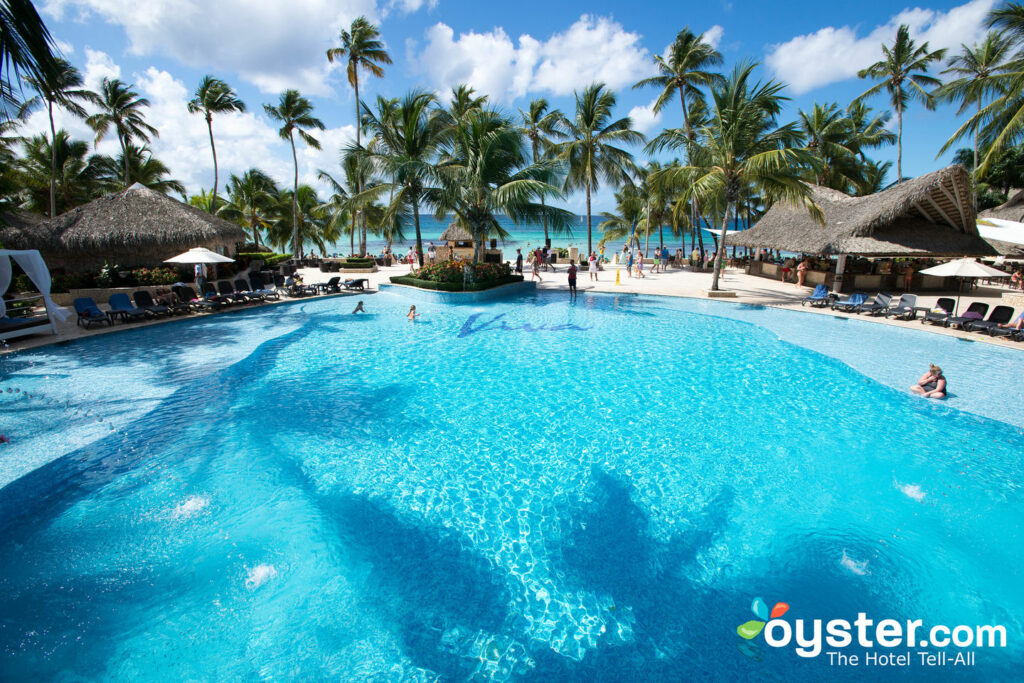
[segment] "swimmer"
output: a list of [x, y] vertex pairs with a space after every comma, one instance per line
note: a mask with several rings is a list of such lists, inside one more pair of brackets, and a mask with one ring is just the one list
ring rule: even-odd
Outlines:
[[362, 312], [365, 313], [365, 311], [363, 305], [363, 301], [358, 301], [356, 306], [352, 313], [354, 315]]
[[910, 391], [927, 398], [942, 399], [946, 398], [947, 392], [947, 381], [943, 374], [942, 369], [934, 364], [930, 364], [929, 371], [920, 378], [917, 384], [910, 387]]
[[415, 322], [416, 318], [421, 316], [416, 311], [416, 305], [412, 305], [406, 317], [411, 321]]

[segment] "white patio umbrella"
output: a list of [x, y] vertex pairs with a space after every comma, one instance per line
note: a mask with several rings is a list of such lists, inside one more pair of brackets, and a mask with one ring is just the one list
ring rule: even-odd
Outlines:
[[[978, 278], [1009, 277], [1009, 274], [981, 263], [972, 258], [961, 258], [919, 271], [921, 274], [945, 277], [956, 277], [961, 278], [960, 290], [962, 290], [962, 281], [966, 278]], [[959, 306], [961, 291], [958, 290], [957, 302], [953, 312], [955, 316]]]
[[234, 259], [219, 254], [206, 248], [200, 247], [193, 248], [183, 253], [166, 260], [167, 263], [198, 264], [213, 264], [234, 262]]

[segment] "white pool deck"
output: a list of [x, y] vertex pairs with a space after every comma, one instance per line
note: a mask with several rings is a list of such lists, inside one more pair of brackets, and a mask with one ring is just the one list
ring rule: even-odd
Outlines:
[[[726, 269], [719, 288], [736, 294], [721, 301], [802, 310], [812, 314], [855, 318], [879, 324], [897, 326], [1012, 348], [1024, 351], [1024, 344], [976, 333], [969, 333], [914, 321], [904, 321], [838, 312], [830, 309], [801, 306], [800, 301], [811, 292], [812, 288], [800, 288], [794, 284], [746, 274], [740, 269]], [[617, 266], [612, 266], [598, 274], [596, 283], [582, 269], [578, 276], [578, 288], [581, 295], [592, 292], [682, 297], [706, 299], [711, 282], [712, 274], [672, 269], [667, 272], [646, 272], [644, 278], [628, 277], [624, 269], [619, 273], [619, 284], [615, 283]], [[58, 335], [39, 335], [15, 339], [0, 347], [0, 354], [135, 328], [167, 322], [167, 318], [131, 323], [117, 323], [112, 326], [95, 326], [88, 330], [76, 325], [73, 314], [66, 322], [58, 323]], [[1005, 287], [978, 287], [961, 298], [959, 311], [965, 310], [973, 301], [984, 301], [993, 306], [1002, 303], [1002, 295], [1011, 291]], [[347, 297], [371, 296], [381, 283], [388, 283], [391, 276], [409, 273], [408, 265], [383, 268], [373, 273], [362, 273], [354, 276], [370, 280], [370, 291], [363, 293], [343, 293]], [[568, 297], [567, 266], [557, 266], [554, 271], [541, 272], [537, 290], [562, 291]], [[325, 282], [337, 273], [323, 273], [316, 269], [309, 268], [299, 270], [305, 284]], [[951, 296], [944, 294], [918, 294], [918, 307], [932, 307], [939, 296]], [[250, 307], [227, 307], [220, 312], [200, 314], [206, 316], [227, 314]], [[282, 302], [271, 302], [263, 305], [273, 305], [296, 300], [283, 298]]]

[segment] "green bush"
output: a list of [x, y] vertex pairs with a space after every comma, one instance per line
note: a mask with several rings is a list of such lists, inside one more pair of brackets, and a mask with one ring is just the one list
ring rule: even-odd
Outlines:
[[394, 284], [406, 285], [434, 291], [458, 292], [463, 291], [480, 291], [507, 284], [524, 281], [524, 276], [510, 275], [484, 282], [468, 283], [464, 288], [461, 280], [457, 282], [425, 280], [408, 275], [404, 276], [391, 276], [390, 281]]
[[348, 268], [359, 269], [372, 268], [375, 264], [375, 260], [371, 258], [347, 257], [341, 264], [341, 268]]
[[249, 263], [254, 260], [263, 260], [265, 267], [273, 267], [291, 258], [291, 253], [282, 254], [259, 252], [241, 252], [236, 255], [237, 264], [239, 268], [247, 268]]

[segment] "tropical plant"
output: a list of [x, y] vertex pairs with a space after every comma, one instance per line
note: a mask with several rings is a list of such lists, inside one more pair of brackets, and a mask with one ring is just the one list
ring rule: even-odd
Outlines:
[[877, 114], [862, 101], [855, 100], [846, 108], [846, 115], [850, 125], [850, 137], [846, 145], [850, 149], [864, 162], [868, 161], [864, 150], [875, 149], [894, 144], [898, 137], [888, 129], [887, 125], [892, 115], [888, 111]]
[[567, 140], [556, 147], [559, 159], [566, 164], [567, 170], [564, 186], [566, 190], [583, 189], [585, 193], [588, 243], [587, 254], [593, 250], [591, 196], [602, 180], [614, 185], [629, 181], [630, 174], [635, 174], [636, 168], [631, 154], [617, 145], [642, 143], [644, 138], [642, 134], [632, 129], [632, 122], [628, 116], [612, 121], [612, 111], [616, 103], [616, 97], [602, 82], [589, 85], [582, 93], [575, 93], [576, 109], [574, 117], [564, 122]]
[[24, 141], [24, 154], [17, 162], [17, 182], [26, 195], [22, 205], [25, 209], [41, 212], [51, 208], [61, 213], [87, 202], [103, 193], [102, 171], [98, 156], [89, 157], [89, 145], [84, 141], [72, 140], [64, 129], [60, 129], [55, 132], [53, 144], [46, 135], [33, 136]]
[[455, 86], [452, 90], [451, 97], [447, 113], [451, 118], [451, 122], [453, 125], [471, 111], [482, 109], [486, 105], [488, 98], [486, 95], [477, 96], [474, 88], [465, 83]]
[[482, 253], [487, 237], [493, 234], [505, 239], [507, 234], [496, 219], [498, 214], [507, 215], [513, 222], [536, 221], [545, 215], [556, 230], [567, 230], [573, 215], [567, 211], [537, 202], [542, 196], [559, 197], [562, 193], [550, 182], [555, 178], [553, 161], [532, 164], [522, 143], [523, 138], [512, 122], [496, 111], [485, 109], [473, 109], [464, 114], [455, 127], [437, 167], [442, 186], [435, 202], [438, 219], [450, 212], [473, 235], [475, 247], [474, 261], [482, 261]]
[[[84, 119], [87, 114], [80, 102], [95, 102], [96, 95], [83, 87], [84, 81], [79, 71], [67, 61], [56, 57], [55, 71], [44, 73], [41, 78], [29, 76], [24, 80], [38, 92], [38, 96], [46, 105], [50, 125], [51, 141], [56, 141], [56, 129], [54, 119], [54, 107], [58, 106], [77, 118]], [[51, 171], [49, 213], [51, 217], [56, 215], [57, 144], [51, 144]]]
[[941, 81], [926, 74], [930, 65], [944, 59], [945, 49], [930, 51], [927, 41], [919, 46], [911, 39], [908, 25], [900, 25], [892, 47], [882, 44], [883, 59], [858, 72], [858, 78], [869, 78], [879, 81], [856, 99], [861, 100], [883, 91], [888, 93], [897, 117], [897, 182], [902, 182], [903, 111], [911, 100], [918, 100], [929, 110], [935, 109], [935, 98], [931, 90], [941, 85]]
[[144, 145], [140, 147], [129, 143], [124, 151], [115, 159], [105, 155], [96, 155], [94, 163], [97, 167], [100, 182], [105, 184], [107, 190], [111, 191], [119, 186], [119, 176], [122, 168], [127, 170], [136, 183], [163, 194], [175, 193], [185, 195], [185, 187], [180, 181], [169, 178], [170, 170], [164, 163], [154, 156], [149, 147]]
[[814, 168], [819, 162], [812, 153], [799, 147], [799, 135], [794, 123], [778, 126], [777, 119], [787, 98], [781, 95], [784, 85], [776, 81], [758, 82], [753, 80], [754, 63], [740, 63], [724, 83], [712, 89], [711, 115], [708, 124], [697, 131], [693, 158], [689, 166], [671, 167], [655, 174], [655, 181], [684, 181], [688, 184], [684, 196], [692, 194], [706, 204], [723, 206], [722, 225], [715, 259], [711, 289], [717, 291], [729, 222], [743, 194], [755, 189], [765, 202], [786, 201], [804, 206], [819, 220], [823, 220], [820, 209], [814, 204], [810, 188], [802, 178], [804, 168]]
[[292, 251], [298, 258], [302, 254], [299, 230], [300, 225], [298, 201], [298, 164], [294, 137], [296, 132], [307, 145], [314, 149], [320, 149], [320, 142], [306, 130], [311, 129], [323, 130], [325, 126], [321, 120], [313, 116], [313, 105], [296, 90], [290, 89], [282, 93], [276, 107], [265, 103], [264, 110], [271, 119], [282, 124], [278, 135], [290, 143], [293, 155], [294, 171], [293, 189], [290, 195], [292, 202], [292, 213], [291, 224], [294, 229]]
[[21, 108], [21, 103], [15, 91], [19, 76], [26, 76], [40, 82], [56, 79], [59, 70], [54, 53], [54, 41], [31, 0], [1, 0], [0, 5], [0, 121], [16, 118]]
[[[537, 164], [543, 159], [549, 157], [556, 141], [564, 138], [564, 115], [557, 109], [551, 110], [546, 99], [540, 98], [530, 102], [528, 112], [520, 109], [521, 123], [519, 131], [530, 143], [533, 164]], [[545, 245], [549, 238], [547, 215], [542, 217]], [[541, 203], [545, 204], [545, 198], [540, 196]]]
[[190, 114], [202, 113], [207, 123], [214, 168], [214, 180], [212, 189], [211, 214], [216, 210], [217, 202], [218, 178], [218, 162], [212, 127], [213, 114], [217, 113], [242, 112], [246, 111], [246, 105], [226, 82], [207, 74], [201, 81], [194, 94], [194, 98], [188, 102], [187, 107]]
[[[298, 186], [298, 191], [295, 195], [291, 190], [286, 190], [279, 195], [278, 219], [271, 224], [267, 232], [268, 242], [283, 250], [290, 240], [294, 243], [297, 235], [300, 248], [310, 243], [325, 253], [327, 244], [336, 242], [341, 233], [329, 227], [322, 211], [317, 210], [322, 204], [314, 188], [304, 184]], [[297, 209], [294, 214], [289, 211], [289, 207]], [[292, 223], [292, 216], [297, 218], [297, 224]]]
[[[359, 94], [359, 70], [362, 68], [378, 78], [383, 78], [384, 71], [381, 65], [391, 65], [392, 61], [380, 39], [380, 33], [376, 26], [362, 16], [355, 19], [348, 30], [342, 30], [340, 34], [341, 47], [329, 48], [326, 53], [329, 62], [343, 59], [347, 61], [347, 76], [349, 84], [354, 88], [356, 116], [356, 147], [361, 148], [361, 132], [362, 124], [360, 119], [361, 105]], [[360, 238], [360, 253], [366, 253], [366, 225], [364, 220]], [[362, 189], [357, 187], [357, 194]]]
[[886, 179], [892, 163], [888, 161], [882, 162], [872, 161], [870, 160], [862, 163], [860, 176], [855, 186], [854, 196], [868, 196], [881, 191], [887, 187]]
[[233, 222], [250, 231], [255, 245], [260, 246], [260, 232], [269, 229], [273, 221], [279, 191], [272, 178], [259, 169], [251, 168], [240, 176], [232, 174], [227, 184], [228, 202], [218, 209], [219, 216]]
[[445, 131], [443, 116], [434, 106], [436, 99], [432, 94], [420, 91], [411, 91], [399, 102], [378, 96], [375, 113], [364, 109], [364, 123], [374, 136], [366, 156], [386, 180], [374, 188], [371, 199], [388, 195], [391, 200], [384, 220], [390, 223], [400, 214], [408, 212], [412, 214], [416, 237], [416, 251], [421, 267], [423, 263], [422, 235], [420, 224], [420, 210], [424, 203], [432, 204], [437, 192], [438, 177], [436, 159]]
[[130, 86], [117, 79], [103, 78], [101, 85], [100, 92], [94, 101], [101, 111], [86, 118], [86, 122], [96, 133], [96, 143], [100, 142], [112, 128], [119, 141], [124, 162], [123, 186], [127, 188], [131, 183], [131, 176], [128, 162], [129, 156], [126, 152], [133, 140], [139, 140], [144, 143], [148, 143], [151, 135], [155, 137], [159, 135], [157, 129], [145, 122], [142, 112], [143, 108], [150, 106], [150, 102], [133, 91]]

